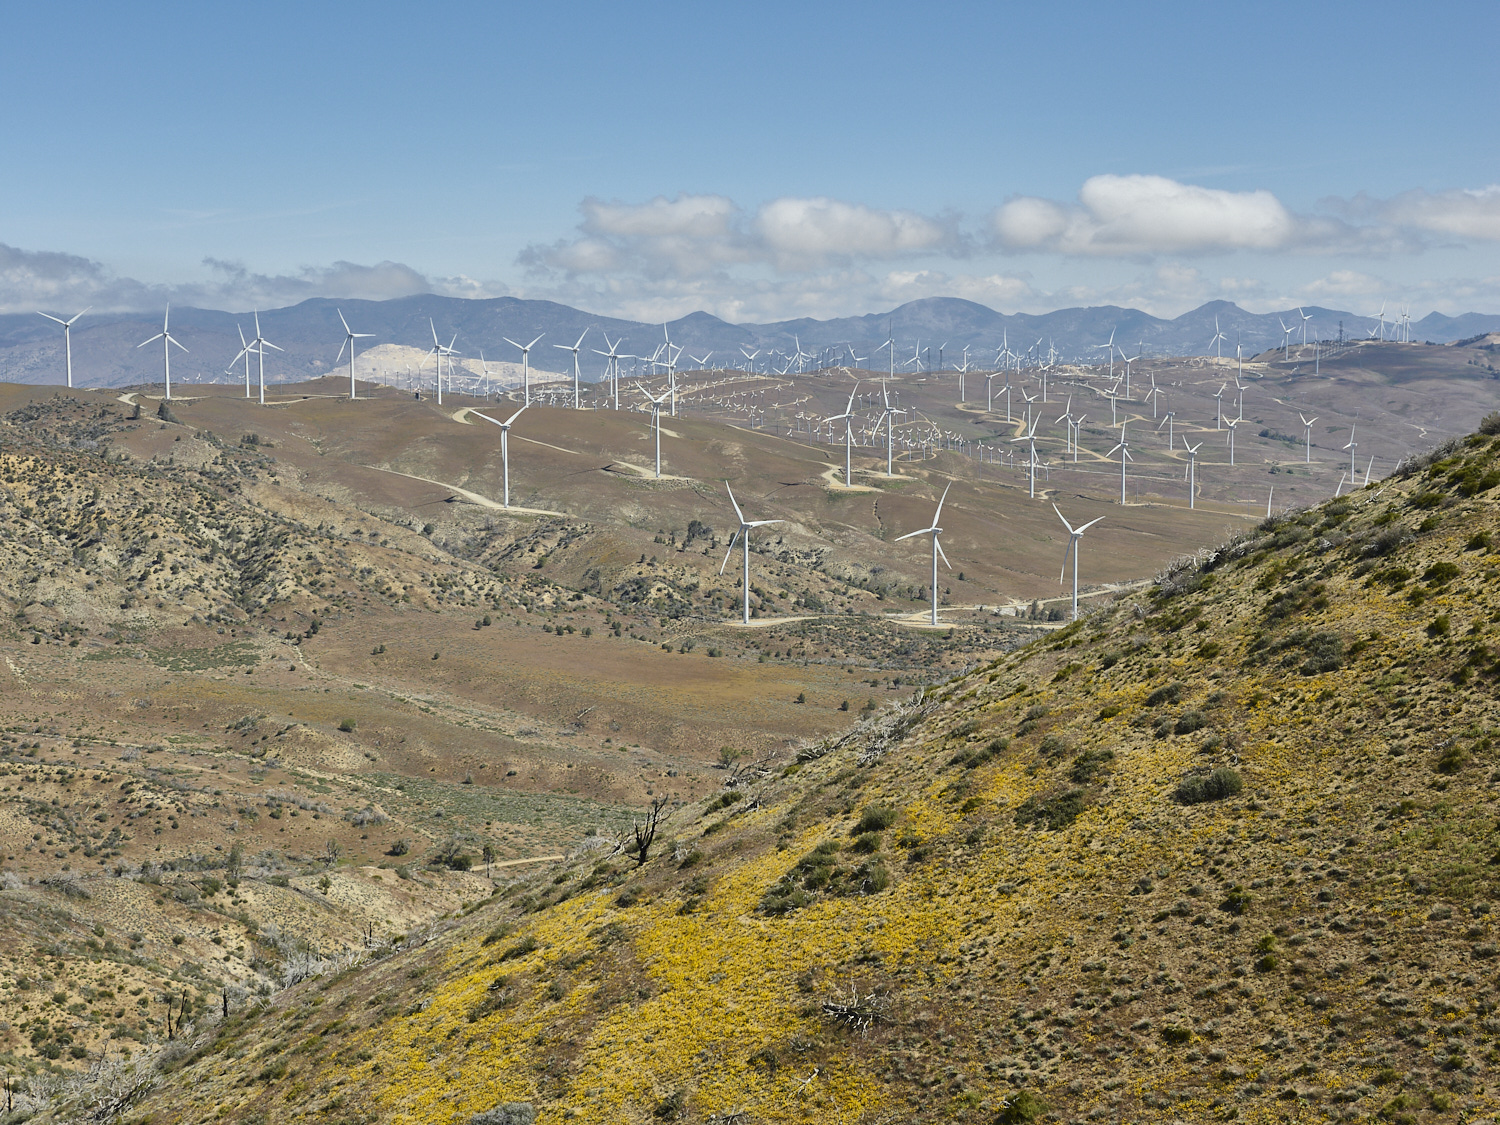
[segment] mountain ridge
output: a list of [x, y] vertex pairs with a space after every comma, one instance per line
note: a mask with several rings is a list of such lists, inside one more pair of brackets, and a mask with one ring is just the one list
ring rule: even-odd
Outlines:
[[[920, 342], [923, 369], [955, 368], [967, 344], [973, 366], [990, 365], [1003, 342], [1014, 351], [1057, 349], [1063, 359], [1098, 362], [1111, 335], [1121, 349], [1176, 355], [1212, 354], [1216, 320], [1228, 355], [1239, 342], [1249, 356], [1282, 344], [1281, 321], [1301, 330], [1297, 310], [1255, 315], [1225, 301], [1212, 301], [1170, 320], [1118, 306], [1077, 307], [1040, 314], [1004, 314], [966, 299], [937, 297], [910, 301], [885, 312], [822, 320], [801, 318], [778, 322], [733, 324], [701, 311], [666, 323], [673, 342], [695, 356], [713, 352], [712, 365], [744, 366], [740, 349], [792, 352], [797, 344], [827, 363], [849, 363], [848, 344], [874, 367], [889, 324], [897, 339], [897, 366], [908, 366]], [[550, 301], [509, 297], [473, 299], [426, 294], [379, 301], [318, 298], [258, 313], [267, 337], [284, 351], [267, 355], [268, 379], [280, 382], [331, 373], [343, 339], [340, 309], [354, 330], [376, 333], [362, 345], [397, 343], [429, 351], [435, 333], [445, 345], [457, 334], [457, 350], [470, 359], [517, 361], [520, 353], [504, 337], [523, 343], [544, 334], [530, 361], [539, 371], [570, 371], [571, 357], [550, 345], [575, 342], [584, 332], [583, 371], [591, 381], [602, 376], [605, 335], [622, 338], [625, 353], [649, 356], [663, 340], [663, 326], [598, 315]], [[160, 354], [136, 345], [161, 329], [155, 312], [86, 316], [73, 331], [74, 365], [80, 385], [121, 386], [160, 379]], [[253, 337], [252, 315], [183, 307], [172, 311], [174, 332], [190, 352], [174, 354], [174, 365], [185, 380], [218, 381], [240, 348], [240, 330]], [[62, 382], [63, 337], [55, 325], [33, 314], [0, 315], [0, 376], [19, 382]], [[1453, 318], [1434, 313], [1412, 324], [1415, 337], [1447, 341], [1500, 329], [1500, 315], [1469, 313]], [[1365, 337], [1373, 319], [1334, 309], [1308, 307], [1313, 333], [1330, 340], [1342, 324], [1349, 337]]]

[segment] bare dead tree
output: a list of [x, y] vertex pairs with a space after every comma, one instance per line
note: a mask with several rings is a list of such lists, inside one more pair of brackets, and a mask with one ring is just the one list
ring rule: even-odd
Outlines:
[[632, 829], [632, 837], [625, 850], [635, 858], [638, 867], [644, 865], [649, 857], [649, 851], [654, 841], [661, 818], [669, 800], [664, 796], [659, 796], [650, 803], [644, 822], [634, 822]]

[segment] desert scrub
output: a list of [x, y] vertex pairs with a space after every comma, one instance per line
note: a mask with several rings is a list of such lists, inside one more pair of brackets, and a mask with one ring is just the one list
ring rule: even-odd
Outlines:
[[[841, 861], [842, 848], [838, 841], [826, 840], [804, 856], [763, 895], [760, 907], [764, 913], [772, 915], [785, 914], [808, 905], [820, 896], [846, 896], [879, 893], [890, 885], [890, 873], [878, 859]], [[869, 840], [873, 833], [863, 833], [855, 840], [855, 854], [868, 854], [863, 842]], [[874, 843], [878, 848], [878, 835]]]
[[1082, 790], [1072, 790], [1049, 797], [1037, 795], [1028, 798], [1019, 806], [1014, 815], [1014, 822], [1021, 827], [1038, 827], [1055, 830], [1070, 826], [1084, 809], [1085, 795]]
[[871, 804], [863, 809], [859, 820], [851, 831], [852, 835], [883, 831], [895, 823], [900, 814], [897, 809], [887, 805]]
[[1190, 805], [1219, 800], [1238, 795], [1243, 791], [1243, 780], [1236, 770], [1226, 767], [1219, 767], [1208, 773], [1190, 776], [1181, 781], [1174, 791], [1173, 797], [1179, 804]]
[[995, 738], [982, 747], [966, 748], [950, 759], [949, 765], [960, 765], [967, 769], [977, 768], [1005, 751], [1009, 745], [1009, 738]]
[[1163, 686], [1153, 691], [1146, 697], [1145, 704], [1149, 707], [1155, 707], [1165, 704], [1174, 704], [1179, 702], [1185, 686], [1179, 682], [1174, 682]]
[[1089, 784], [1106, 764], [1114, 760], [1115, 756], [1114, 752], [1109, 750], [1089, 750], [1077, 756], [1073, 761], [1069, 776], [1075, 784], [1082, 785]]

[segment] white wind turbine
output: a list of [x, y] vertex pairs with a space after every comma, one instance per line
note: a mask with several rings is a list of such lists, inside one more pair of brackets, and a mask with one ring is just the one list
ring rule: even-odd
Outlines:
[[1214, 336], [1211, 340], [1209, 346], [1215, 346], [1216, 350], [1217, 358], [1222, 359], [1222, 343], [1227, 341], [1227, 336], [1221, 330], [1218, 318], [1215, 316], [1215, 332]]
[[748, 576], [749, 532], [755, 528], [785, 522], [780, 519], [753, 521], [746, 521], [727, 481], [726, 488], [739, 521], [739, 527], [731, 538], [720, 573], [722, 577], [732, 552], [737, 537], [741, 540], [743, 556], [743, 573], [742, 577], [743, 593], [743, 623], [748, 625], [750, 620], [750, 608], [749, 603], [750, 589]]
[[1091, 346], [1093, 350], [1104, 349], [1107, 351], [1109, 366], [1109, 377], [1113, 380], [1114, 346], [1113, 342], [1117, 329], [1112, 328], [1111, 335], [1108, 342], [1102, 345], [1095, 345]]
[[260, 405], [264, 405], [265, 399], [264, 356], [266, 347], [279, 351], [284, 350], [265, 339], [258, 321], [258, 310], [254, 313], [255, 337], [250, 343], [249, 347], [253, 348], [258, 358], [258, 400]]
[[1305, 433], [1305, 463], [1310, 464], [1310, 435], [1311, 425], [1319, 419], [1316, 416], [1312, 419], [1306, 419], [1299, 414], [1299, 419], [1303, 422]]
[[531, 400], [529, 374], [529, 351], [545, 336], [545, 332], [533, 339], [530, 343], [523, 345], [507, 337], [502, 337], [506, 342], [521, 350], [523, 363], [523, 398], [524, 404], [529, 405]]
[[1350, 483], [1352, 488], [1356, 472], [1356, 461], [1355, 457], [1357, 446], [1355, 439], [1355, 433], [1357, 423], [1351, 425], [1351, 436], [1349, 442], [1343, 448], [1350, 451], [1351, 457], [1349, 476]]
[[501, 431], [501, 442], [503, 485], [503, 507], [509, 508], [508, 436], [511, 427], [529, 405], [524, 403], [519, 409], [510, 416], [504, 423], [477, 411], [472, 411], [476, 416], [500, 427]]
[[1241, 419], [1233, 419], [1225, 421], [1229, 431], [1228, 436], [1228, 443], [1231, 467], [1235, 465], [1235, 437], [1238, 424], [1240, 424]]
[[754, 371], [754, 361], [761, 353], [761, 349], [757, 349], [748, 352], [742, 344], [739, 349], [744, 356], [752, 372]]
[[853, 406], [859, 384], [857, 380], [850, 396], [848, 404], [844, 413], [827, 419], [830, 424], [839, 421], [845, 421], [846, 437], [846, 487], [852, 487], [852, 449], [853, 435], [852, 428]]
[[442, 405], [443, 379], [443, 359], [448, 358], [450, 367], [450, 375], [452, 364], [451, 357], [458, 354], [452, 346], [456, 341], [456, 332], [452, 338], [449, 345], [442, 345], [437, 337], [435, 329], [435, 323], [429, 317], [429, 323], [434, 343], [430, 353], [435, 357], [436, 365], [435, 379], [436, 401], [438, 405]]
[[[1385, 311], [1388, 304], [1384, 301], [1376, 317], [1368, 318], [1377, 320], [1377, 326], [1380, 341], [1384, 341], [1384, 335]], [[1368, 335], [1373, 336], [1377, 335], [1377, 330], [1372, 330]], [[1353, 481], [1353, 477], [1351, 472], [1351, 488]]]
[[1291, 336], [1295, 333], [1296, 328], [1290, 328], [1279, 318], [1277, 318], [1283, 332], [1283, 341], [1284, 361], [1289, 360], [1289, 344]]
[[[907, 412], [901, 408], [892, 406], [885, 381], [882, 381], [882, 390], [883, 412], [881, 420], [886, 423], [887, 433], [887, 476], [893, 476], [893, 427], [895, 415], [899, 414], [903, 415]], [[877, 434], [879, 424], [877, 421]]]
[[163, 340], [164, 358], [165, 398], [171, 400], [170, 367], [170, 346], [175, 345], [185, 352], [189, 351], [171, 336], [168, 327], [170, 308], [168, 304], [165, 314], [162, 331], [138, 345], [138, 349], [159, 340]]
[[935, 512], [932, 525], [927, 528], [912, 532], [898, 537], [895, 542], [926, 534], [932, 535], [931, 614], [931, 623], [936, 627], [938, 620], [937, 560], [941, 556], [945, 565], [952, 569], [951, 565], [941, 547], [939, 539], [942, 529], [939, 524], [941, 510], [951, 484], [946, 486]]
[[1126, 466], [1128, 461], [1133, 461], [1134, 457], [1130, 454], [1126, 432], [1126, 424], [1121, 424], [1121, 440], [1109, 452], [1106, 457], [1112, 456], [1116, 452], [1121, 453], [1121, 497], [1120, 502], [1122, 506], [1126, 503]]
[[1221, 385], [1220, 389], [1212, 396], [1216, 401], [1216, 429], [1223, 429], [1222, 408], [1222, 396], [1227, 388], [1227, 383]]
[[1071, 413], [1071, 395], [1069, 395], [1064, 413], [1055, 419], [1055, 423], [1065, 423], [1065, 453], [1074, 452], [1072, 443], [1073, 425], [1073, 419]]
[[1053, 504], [1054, 510], [1070, 534], [1070, 541], [1065, 549], [1059, 581], [1063, 581], [1066, 571], [1069, 552], [1073, 557], [1072, 612], [1071, 620], [1077, 621], [1078, 617], [1078, 558], [1079, 542], [1085, 530], [1104, 519], [1103, 515], [1075, 529], [1062, 515], [1057, 506]]
[[226, 374], [233, 374], [234, 363], [239, 361], [243, 356], [244, 362], [245, 396], [247, 401], [251, 396], [250, 356], [253, 350], [246, 341], [241, 327], [237, 322], [237, 328], [242, 344], [242, 349], [234, 358], [226, 370]]
[[335, 363], [343, 356], [344, 347], [348, 347], [349, 355], [350, 401], [356, 400], [356, 393], [354, 366], [355, 339], [360, 338], [373, 338], [375, 334], [365, 333], [354, 333], [349, 327], [340, 310], [336, 309], [345, 330], [345, 338]]
[[1168, 411], [1163, 414], [1161, 421], [1156, 429], [1158, 433], [1164, 424], [1168, 430], [1168, 448], [1169, 452], [1173, 450], [1174, 444], [1173, 426], [1174, 426], [1175, 411]]
[[652, 410], [652, 424], [655, 434], [655, 475], [658, 480], [661, 476], [661, 436], [660, 415], [661, 407], [667, 402], [668, 392], [663, 392], [662, 397], [654, 397], [641, 384], [637, 383], [638, 388], [651, 404]]
[[1298, 311], [1301, 322], [1302, 337], [1301, 344], [1304, 349], [1307, 344], [1307, 324], [1312, 318], [1312, 314], [1306, 314], [1303, 308], [1299, 306]]
[[606, 357], [606, 376], [610, 381], [613, 409], [619, 410], [619, 360], [621, 356], [617, 350], [624, 340], [623, 336], [613, 343], [608, 340], [607, 332], [603, 332], [605, 340], [608, 347], [607, 351], [592, 349], [594, 353]]
[[90, 311], [91, 306], [66, 320], [60, 318], [44, 312], [38, 312], [38, 314], [61, 325], [64, 331], [65, 341], [66, 373], [66, 386], [71, 389], [73, 385], [73, 378], [71, 358], [71, 328], [86, 312]]
[[590, 329], [586, 329], [573, 346], [554, 344], [554, 348], [571, 351], [573, 358], [573, 406], [575, 410], [580, 408], [580, 397], [579, 384], [580, 378], [579, 353], [583, 340]]
[[1196, 455], [1203, 443], [1201, 439], [1197, 446], [1190, 445], [1184, 440], [1184, 448], [1188, 456], [1188, 464], [1185, 470], [1185, 477], [1189, 484], [1189, 491], [1190, 509], [1195, 508], [1196, 479], [1195, 469], [1196, 465]]
[[1010, 439], [1012, 444], [1024, 441], [1028, 443], [1029, 454], [1028, 463], [1029, 487], [1029, 498], [1035, 498], [1036, 470], [1038, 463], [1034, 441], [1035, 437], [1036, 425], [1041, 419], [1039, 417], [1022, 436]]

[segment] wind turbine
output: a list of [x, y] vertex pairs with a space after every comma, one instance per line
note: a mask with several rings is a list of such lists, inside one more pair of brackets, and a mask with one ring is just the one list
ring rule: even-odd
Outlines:
[[354, 333], [349, 327], [340, 310], [336, 309], [345, 330], [345, 339], [335, 363], [343, 356], [344, 347], [348, 347], [349, 355], [350, 401], [355, 400], [356, 394], [354, 368], [354, 341], [358, 338], [372, 338], [376, 334], [364, 333]]
[[1065, 550], [1059, 581], [1062, 582], [1066, 571], [1069, 552], [1073, 557], [1072, 618], [1075, 622], [1079, 618], [1078, 607], [1078, 557], [1079, 541], [1086, 530], [1105, 517], [1101, 516], [1075, 529], [1062, 515], [1057, 506], [1053, 504], [1054, 510], [1070, 534], [1070, 541]]
[[1065, 434], [1066, 438], [1065, 453], [1073, 451], [1072, 440], [1072, 434], [1071, 395], [1067, 398], [1067, 404], [1064, 413], [1055, 419], [1055, 424], [1066, 422]]
[[509, 508], [508, 440], [509, 430], [524, 410], [528, 408], [528, 404], [524, 404], [505, 421], [501, 422], [477, 411], [472, 411], [476, 416], [501, 427], [501, 441], [503, 484], [503, 507]]
[[44, 312], [38, 312], [38, 314], [63, 326], [65, 339], [66, 375], [66, 386], [71, 389], [73, 385], [73, 379], [71, 359], [71, 327], [83, 315], [90, 310], [91, 306], [69, 318], [65, 320]]
[[1223, 428], [1222, 411], [1222, 396], [1227, 387], [1227, 383], [1224, 383], [1219, 390], [1213, 396], [1216, 401], [1216, 429], [1220, 430]]
[[246, 341], [241, 327], [237, 322], [237, 328], [242, 344], [242, 349], [234, 358], [226, 370], [226, 374], [233, 374], [233, 364], [239, 361], [242, 356], [244, 360], [245, 394], [247, 401], [251, 396], [250, 355], [253, 350]]
[[1299, 418], [1303, 423], [1305, 431], [1305, 463], [1310, 464], [1310, 433], [1311, 425], [1319, 419], [1316, 416], [1312, 419], [1303, 418], [1299, 412]]
[[894, 542], [926, 534], [932, 535], [931, 623], [936, 626], [938, 622], [937, 560], [941, 556], [945, 565], [952, 569], [951, 565], [941, 547], [939, 539], [942, 529], [939, 524], [941, 510], [951, 484], [946, 486], [938, 505], [930, 527], [899, 536]]
[[1096, 350], [1103, 348], [1107, 351], [1109, 366], [1109, 377], [1113, 379], [1114, 346], [1113, 342], [1117, 329], [1112, 327], [1111, 335], [1108, 342], [1103, 345], [1093, 345], [1091, 349]]
[[1130, 453], [1126, 433], [1126, 424], [1121, 424], [1121, 439], [1115, 447], [1110, 450], [1106, 457], [1112, 456], [1117, 451], [1121, 453], [1121, 498], [1120, 502], [1122, 506], [1126, 503], [1126, 469], [1127, 461], [1133, 461], [1134, 457]]
[[1235, 466], [1235, 436], [1238, 424], [1240, 424], [1241, 419], [1232, 419], [1225, 422], [1229, 430], [1228, 437], [1228, 442], [1230, 457], [1230, 465]]
[[739, 527], [731, 538], [720, 573], [722, 577], [732, 552], [736, 537], [741, 540], [743, 556], [743, 623], [748, 625], [750, 620], [750, 608], [749, 604], [750, 590], [748, 575], [749, 533], [753, 528], [785, 522], [780, 519], [753, 521], [747, 521], [733, 495], [727, 480], [726, 488], [739, 521]]
[[[1379, 338], [1382, 342], [1384, 339], [1384, 316], [1387, 302], [1383, 302], [1381, 308], [1376, 317], [1371, 319], [1377, 319]], [[1369, 336], [1376, 336], [1376, 331], [1372, 330]], [[1353, 476], [1351, 472], [1351, 488], [1353, 483]]]
[[1022, 436], [1011, 439], [1012, 444], [1023, 441], [1028, 442], [1029, 452], [1028, 470], [1029, 474], [1029, 498], [1035, 498], [1035, 491], [1037, 460], [1034, 441], [1036, 425], [1040, 420], [1039, 417]]
[[661, 436], [660, 417], [661, 407], [667, 402], [668, 392], [664, 392], [660, 398], [654, 397], [638, 382], [637, 387], [650, 402], [652, 407], [652, 423], [655, 434], [655, 477], [660, 480], [661, 473], [660, 440]]
[[761, 349], [757, 349], [748, 352], [742, 344], [739, 349], [745, 357], [747, 361], [751, 366], [752, 372], [754, 368], [754, 361], [759, 354], [761, 354]]
[[456, 332], [452, 338], [449, 345], [442, 345], [437, 337], [433, 320], [429, 317], [429, 323], [434, 342], [433, 347], [429, 353], [435, 357], [436, 365], [435, 378], [436, 400], [438, 404], [442, 405], [443, 371], [443, 358], [449, 358], [451, 367], [451, 356], [458, 354], [451, 345], [456, 342]]
[[579, 385], [580, 374], [579, 361], [579, 352], [583, 340], [590, 329], [586, 328], [575, 344], [571, 346], [554, 344], [553, 346], [562, 350], [568, 350], [572, 353], [574, 370], [573, 387], [573, 406], [575, 410], [580, 408]]
[[185, 352], [189, 351], [171, 336], [168, 327], [170, 308], [168, 303], [164, 317], [163, 328], [161, 332], [138, 345], [138, 349], [154, 342], [159, 339], [163, 341], [164, 359], [165, 395], [166, 400], [171, 400], [170, 367], [170, 346], [175, 345]]
[[[906, 411], [898, 407], [892, 407], [885, 381], [882, 381], [882, 388], [883, 412], [881, 420], [885, 421], [887, 430], [887, 476], [893, 476], [893, 429], [894, 417], [897, 413], [904, 415]], [[877, 421], [877, 433], [879, 423]]]
[[613, 409], [619, 410], [619, 396], [618, 392], [619, 374], [619, 360], [621, 356], [617, 350], [624, 340], [623, 334], [617, 341], [611, 343], [608, 339], [607, 332], [603, 332], [605, 341], [608, 346], [607, 352], [592, 348], [594, 353], [606, 357], [606, 375], [610, 380], [613, 403]]
[[1201, 439], [1197, 446], [1189, 445], [1185, 439], [1184, 448], [1188, 456], [1188, 464], [1184, 474], [1189, 484], [1189, 491], [1190, 509], [1195, 509], [1196, 476], [1195, 472], [1196, 462], [1196, 455], [1203, 443]]
[[1306, 314], [1303, 308], [1299, 306], [1298, 312], [1302, 322], [1301, 326], [1302, 332], [1302, 347], [1305, 348], [1307, 343], [1307, 324], [1312, 318], [1312, 314]]
[[844, 420], [846, 431], [846, 487], [852, 487], [852, 410], [859, 383], [857, 381], [849, 399], [845, 413], [826, 419], [830, 423]]
[[1355, 440], [1355, 433], [1357, 423], [1351, 425], [1351, 437], [1349, 443], [1342, 448], [1350, 450], [1351, 458], [1349, 476], [1350, 483], [1352, 488], [1356, 473], [1355, 453], [1357, 448], [1357, 443]]
[[1218, 317], [1216, 315], [1215, 320], [1215, 334], [1210, 342], [1210, 346], [1215, 346], [1217, 358], [1222, 359], [1222, 343], [1227, 341], [1227, 337], [1221, 330]]
[[523, 345], [507, 337], [502, 337], [505, 341], [521, 350], [523, 363], [523, 398], [524, 404], [529, 405], [531, 400], [529, 378], [529, 352], [545, 335], [545, 331], [527, 344]]
[[1164, 414], [1160, 423], [1156, 429], [1158, 433], [1163, 424], [1168, 428], [1168, 446], [1169, 452], [1173, 450], [1174, 444], [1173, 426], [1174, 426], [1175, 411], [1167, 411]]
[[1278, 317], [1278, 322], [1282, 328], [1283, 334], [1283, 339], [1284, 361], [1289, 360], [1289, 344], [1291, 335], [1295, 333], [1295, 328], [1290, 328]]

